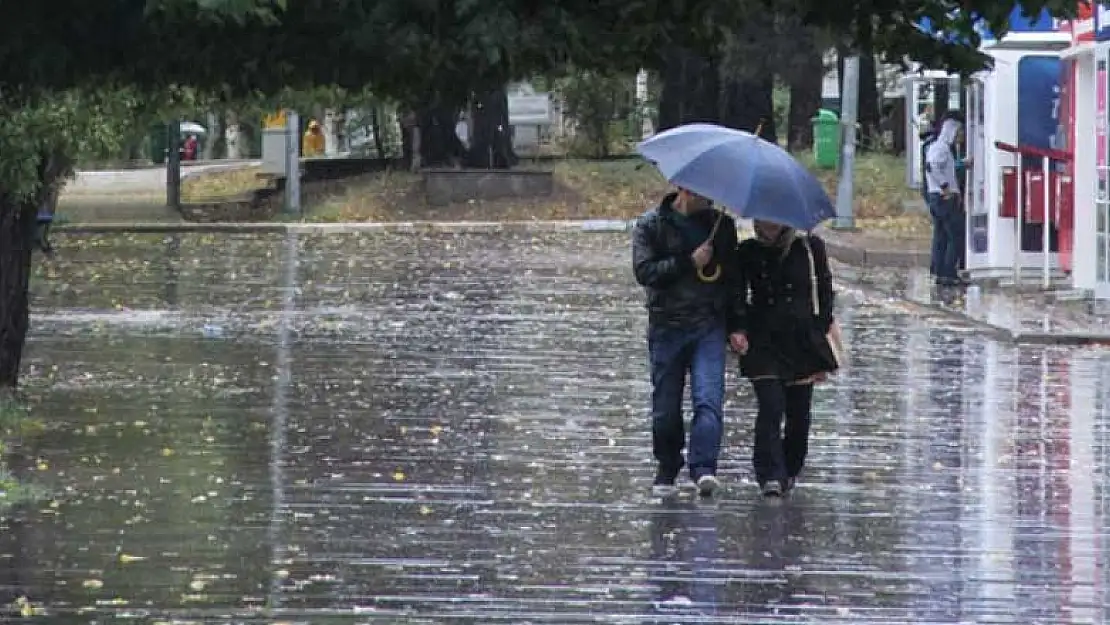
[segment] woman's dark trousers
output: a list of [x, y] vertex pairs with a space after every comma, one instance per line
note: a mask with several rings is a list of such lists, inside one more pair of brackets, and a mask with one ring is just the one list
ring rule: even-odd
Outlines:
[[753, 451], [753, 462], [756, 478], [761, 485], [772, 480], [785, 481], [798, 475], [804, 465], [808, 449], [808, 441], [811, 422], [813, 384], [786, 384], [777, 379], [758, 379], [752, 381], [758, 404]]

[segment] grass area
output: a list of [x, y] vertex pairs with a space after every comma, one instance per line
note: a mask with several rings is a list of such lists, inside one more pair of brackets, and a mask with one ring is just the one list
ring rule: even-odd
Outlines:
[[[387, 172], [353, 179], [345, 189], [313, 208], [305, 220], [315, 222], [372, 222], [426, 220], [489, 220], [628, 219], [637, 216], [669, 189], [668, 185], [654, 168], [638, 160], [594, 161], [569, 159], [535, 165], [553, 169], [557, 192], [551, 197], [526, 200], [473, 201], [444, 207], [431, 207], [424, 202], [419, 176], [408, 172]], [[862, 154], [858, 157], [856, 173], [856, 214], [861, 228], [886, 232], [894, 236], [917, 236], [929, 229], [928, 218], [920, 215], [903, 215], [903, 201], [917, 197], [915, 191], [905, 188], [904, 160], [887, 154]], [[198, 174], [183, 182], [183, 197], [187, 202], [240, 196], [262, 186], [257, 166]], [[799, 159], [814, 171], [833, 198], [836, 192], [836, 172], [816, 169], [811, 153], [804, 153]], [[521, 167], [532, 167], [527, 161]]]
[[261, 171], [261, 166], [249, 166], [241, 168], [225, 169], [200, 173], [186, 177], [182, 180], [181, 193], [183, 202], [201, 202], [242, 196], [266, 185], [265, 181], [258, 176]]
[[10, 473], [3, 459], [8, 455], [8, 443], [14, 440], [25, 440], [41, 433], [44, 429], [43, 424], [32, 417], [26, 407], [10, 398], [0, 397], [0, 513], [6, 507], [38, 498], [42, 494], [40, 490], [19, 481]]

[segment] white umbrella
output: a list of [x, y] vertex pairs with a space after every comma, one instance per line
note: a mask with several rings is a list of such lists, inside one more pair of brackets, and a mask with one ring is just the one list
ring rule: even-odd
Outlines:
[[184, 134], [197, 134], [202, 135], [208, 133], [205, 127], [195, 122], [185, 121], [180, 123], [180, 132]]

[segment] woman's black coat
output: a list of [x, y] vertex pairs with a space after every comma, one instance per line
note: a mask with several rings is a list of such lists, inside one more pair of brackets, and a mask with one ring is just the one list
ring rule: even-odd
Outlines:
[[[748, 304], [745, 325], [749, 346], [748, 352], [740, 360], [742, 374], [749, 378], [778, 378], [788, 382], [835, 370], [836, 360], [825, 337], [833, 321], [834, 293], [826, 246], [820, 238], [798, 236], [786, 247], [772, 246], [755, 239], [744, 240], [738, 247], [737, 259], [743, 292], [747, 293]], [[818, 310], [814, 315], [812, 273], [816, 274]], [[810, 252], [813, 260], [813, 272], [810, 263]]]

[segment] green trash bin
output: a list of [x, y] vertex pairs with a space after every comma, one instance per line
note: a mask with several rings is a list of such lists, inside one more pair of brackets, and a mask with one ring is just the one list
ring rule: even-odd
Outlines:
[[165, 163], [167, 155], [166, 152], [168, 144], [168, 126], [163, 123], [153, 125], [149, 134], [149, 140], [151, 159], [154, 164], [160, 165]]
[[810, 119], [813, 125], [814, 147], [814, 155], [817, 167], [824, 169], [835, 169], [839, 164], [840, 132], [839, 118], [836, 113], [827, 109], [819, 109], [817, 115]]

